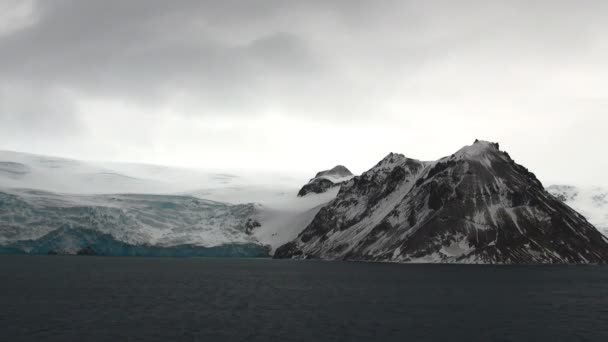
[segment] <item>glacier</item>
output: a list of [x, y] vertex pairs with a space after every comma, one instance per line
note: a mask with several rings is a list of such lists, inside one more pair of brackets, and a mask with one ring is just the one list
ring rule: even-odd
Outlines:
[[279, 246], [293, 239], [313, 218], [323, 205], [335, 197], [338, 189], [300, 199], [295, 195], [306, 176], [239, 170], [208, 170], [186, 169], [144, 164], [112, 163], [97, 163], [9, 151], [0, 151], [0, 253], [43, 253], [77, 254], [79, 250], [92, 246], [96, 254], [117, 255], [227, 256], [251, 257], [268, 256]]

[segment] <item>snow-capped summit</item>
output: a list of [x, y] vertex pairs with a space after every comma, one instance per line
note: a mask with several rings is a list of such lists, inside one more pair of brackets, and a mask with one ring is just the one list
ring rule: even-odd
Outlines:
[[377, 171], [390, 169], [394, 168], [394, 166], [399, 164], [406, 160], [407, 159], [403, 154], [395, 153], [391, 152], [376, 164], [370, 171]]
[[323, 208], [295, 240], [277, 249], [274, 256], [280, 258], [305, 257], [329, 259], [404, 262], [514, 263], [608, 263], [608, 241], [582, 216], [547, 192], [535, 175], [517, 163], [495, 143], [476, 141], [473, 145], [465, 147], [454, 154], [434, 162], [423, 162], [407, 158], [398, 154], [390, 154], [370, 170], [342, 185], [337, 197]]
[[337, 165], [331, 169], [318, 172], [315, 177], [310, 180], [307, 184], [302, 187], [298, 194], [299, 198], [310, 193], [322, 193], [347, 181], [353, 178], [354, 176], [344, 165]]
[[333, 168], [329, 170], [321, 171], [316, 174], [315, 178], [324, 178], [332, 180], [333, 179], [338, 180], [342, 178], [351, 177], [352, 179], [353, 174], [351, 173], [349, 169], [342, 165], [338, 165]]
[[457, 158], [470, 159], [475, 159], [482, 158], [487, 155], [491, 155], [492, 154], [500, 151], [498, 143], [494, 143], [486, 141], [476, 140], [473, 144], [462, 148], [453, 155]]

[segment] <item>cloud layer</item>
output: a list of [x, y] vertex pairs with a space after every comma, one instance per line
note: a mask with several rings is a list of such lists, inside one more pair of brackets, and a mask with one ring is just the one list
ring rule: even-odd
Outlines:
[[315, 170], [343, 163], [360, 173], [392, 150], [419, 159], [434, 159], [451, 153], [476, 138], [499, 140], [512, 156], [548, 181], [607, 184], [608, 164], [602, 157], [607, 135], [608, 73], [608, 23], [608, 2], [587, 0], [583, 5], [570, 1], [305, 1], [270, 1], [58, 0], [52, 1], [0, 0], [0, 148], [70, 156], [87, 159], [128, 160], [205, 167], [230, 167]]

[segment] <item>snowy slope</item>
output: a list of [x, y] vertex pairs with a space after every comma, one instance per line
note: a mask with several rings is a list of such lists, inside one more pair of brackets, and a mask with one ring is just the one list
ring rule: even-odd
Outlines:
[[587, 218], [593, 224], [605, 235], [608, 236], [608, 189], [600, 187], [591, 187], [564, 185], [552, 185], [546, 188], [551, 193]]
[[195, 169], [179, 168], [145, 164], [87, 162], [77, 160], [8, 151], [0, 151], [0, 188], [26, 188], [61, 193], [84, 194], [105, 194], [124, 193], [157, 194], [199, 193], [209, 199], [234, 203], [243, 203], [264, 192], [272, 194], [296, 190], [296, 192], [306, 175], [289, 175], [278, 173], [235, 170]]
[[71, 193], [114, 193], [118, 192], [127, 193], [163, 193], [173, 190], [168, 183], [162, 180], [155, 180], [123, 172], [116, 169], [97, 164], [68, 159], [35, 155], [8, 151], [0, 151], [0, 186], [4, 188], [28, 188], [54, 192]]
[[339, 186], [321, 194], [312, 194], [305, 197], [296, 197], [293, 193], [282, 198], [281, 202], [267, 202], [259, 207], [257, 218], [262, 224], [260, 228], [255, 230], [254, 234], [257, 239], [263, 243], [271, 246], [272, 252], [278, 247], [296, 238], [299, 233], [309, 224], [322, 207], [335, 198], [339, 190]]
[[473, 145], [465, 147], [448, 157], [432, 162], [422, 162], [391, 153], [370, 170], [344, 184], [334, 200], [322, 208], [312, 221], [295, 240], [278, 248], [274, 256], [279, 258], [306, 257], [330, 259], [403, 262], [515, 263], [575, 263], [608, 262], [608, 241], [579, 214], [545, 191], [538, 179], [524, 167], [515, 163], [507, 153], [499, 150], [498, 144], [476, 141]]
[[[335, 197], [338, 189], [322, 194], [298, 198], [296, 194], [305, 177], [273, 173], [184, 169], [142, 164], [114, 163], [96, 163], [6, 151], [0, 151], [0, 245], [28, 239], [39, 239], [60, 228], [87, 229], [108, 235], [122, 243], [168, 247], [188, 244], [207, 247], [247, 243], [274, 248], [294, 238], [312, 219], [321, 206]], [[261, 223], [247, 234], [243, 229], [249, 219]]]

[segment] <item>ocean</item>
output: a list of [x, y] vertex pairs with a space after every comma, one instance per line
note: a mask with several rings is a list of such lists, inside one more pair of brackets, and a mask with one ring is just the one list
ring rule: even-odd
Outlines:
[[254, 259], [156, 258], [77, 256], [6, 256], [0, 256], [0, 341], [366, 341], [608, 341], [608, 266], [496, 266], [474, 265], [422, 265]]

